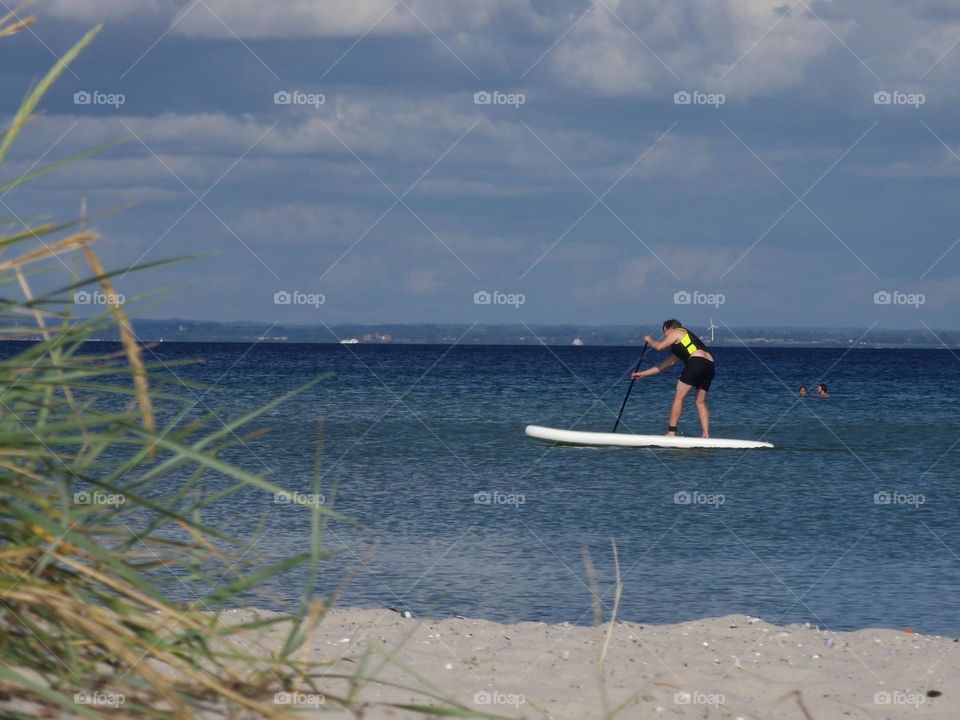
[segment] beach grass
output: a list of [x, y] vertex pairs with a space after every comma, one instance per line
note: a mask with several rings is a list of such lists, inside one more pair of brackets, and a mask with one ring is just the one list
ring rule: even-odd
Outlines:
[[[224, 459], [224, 453], [263, 431], [264, 416], [289, 398], [289, 394], [238, 417], [225, 418], [199, 404], [197, 392], [137, 338], [118, 287], [124, 275], [147, 272], [157, 263], [108, 271], [96, 251], [99, 236], [84, 216], [59, 223], [15, 217], [0, 226], [0, 339], [21, 343], [6, 346], [0, 361], [0, 698], [5, 716], [181, 718], [224, 716], [294, 717], [284, 699], [292, 691], [323, 698], [323, 710], [341, 710], [360, 718], [367, 704], [363, 691], [378, 679], [370, 650], [357, 657], [353, 673], [332, 672], [328, 664], [311, 660], [307, 641], [336, 598], [336, 590], [319, 595], [326, 524], [347, 520], [326, 504], [304, 502], [264, 473], [252, 472]], [[288, 558], [263, 558], [255, 551], [259, 535], [239, 539], [203, 522], [204, 513], [240, 490], [261, 493], [265, 504], [282, 495], [312, 515], [311, 536]], [[251, 603], [267, 580], [295, 568], [307, 569], [297, 611], [238, 623], [226, 622], [225, 612]], [[26, 130], [47, 90], [100, 32], [99, 26], [85, 35], [30, 89], [0, 138], [0, 171], [5, 171], [16, 139]], [[420, 699], [401, 707], [433, 716], [488, 717], [450, 699], [414, 677], [408, 690]], [[3, 180], [0, 191], [5, 194], [63, 166], [57, 160]], [[0, 42], [25, 30], [35, 20], [13, 11], [0, 18]], [[95, 293], [106, 301], [100, 313], [90, 318], [75, 315], [77, 293]], [[252, 638], [268, 624], [284, 629], [285, 640], [266, 652]], [[101, 337], [119, 337], [119, 347], [91, 342]], [[312, 493], [320, 493], [319, 471], [313, 477]], [[397, 664], [396, 654], [385, 653], [381, 661]]]

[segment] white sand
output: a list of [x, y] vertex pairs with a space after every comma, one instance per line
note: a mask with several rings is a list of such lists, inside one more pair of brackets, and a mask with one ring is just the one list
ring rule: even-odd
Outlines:
[[[804, 626], [777, 627], [739, 614], [673, 625], [655, 626], [616, 622], [605, 663], [606, 691], [611, 709], [626, 703], [618, 718], [760, 718], [782, 720], [827, 719], [960, 718], [960, 644], [952, 639], [884, 629], [835, 634]], [[354, 673], [365, 647], [380, 649], [370, 667], [378, 668], [384, 653], [395, 650], [397, 663], [386, 663], [376, 677], [408, 685], [423, 685], [400, 667], [405, 666], [463, 705], [498, 716], [579, 720], [605, 717], [597, 657], [609, 624], [598, 628], [537, 623], [504, 624], [468, 619], [431, 620], [405, 619], [393, 611], [347, 609], [331, 611], [309, 643], [312, 660], [332, 661], [331, 672]], [[412, 692], [370, 685], [359, 696], [369, 702], [425, 702]], [[259, 653], [276, 645], [284, 631], [277, 627], [243, 643]], [[297, 697], [306, 717], [349, 717], [344, 712], [313, 712], [310, 703], [322, 703], [323, 697]], [[405, 711], [371, 706], [365, 719], [424, 717]], [[271, 615], [262, 611], [244, 610], [226, 614], [230, 622]], [[343, 694], [346, 685], [340, 681], [327, 681], [324, 690]], [[940, 691], [940, 697], [928, 697], [928, 691]]]

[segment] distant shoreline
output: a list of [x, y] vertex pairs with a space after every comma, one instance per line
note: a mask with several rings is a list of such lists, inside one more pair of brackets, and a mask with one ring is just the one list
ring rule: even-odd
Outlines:
[[[133, 319], [136, 336], [145, 342], [192, 342], [298, 344], [515, 346], [586, 347], [642, 347], [646, 333], [656, 332], [659, 322], [618, 325], [495, 323], [387, 323], [371, 324], [349, 323], [303, 325], [287, 323], [197, 321], [174, 319]], [[732, 326], [720, 321], [711, 329], [696, 322], [689, 325], [709, 345], [720, 347], [822, 347], [921, 348], [945, 347], [960, 350], [960, 330], [944, 330], [933, 328], [898, 329], [842, 327], [816, 327]], [[110, 340], [117, 337], [106, 331], [99, 339]]]
[[[267, 345], [290, 346], [308, 345], [358, 347], [448, 347], [453, 346], [477, 348], [504, 347], [522, 347], [533, 348], [545, 346], [554, 349], [588, 350], [599, 348], [609, 349], [622, 348], [640, 349], [644, 343], [599, 343], [574, 346], [568, 343], [531, 341], [468, 342], [409, 340], [394, 340], [390, 342], [366, 342], [348, 343], [326, 340], [297, 340], [257, 337], [180, 337], [172, 338], [162, 337], [138, 336], [139, 341], [146, 344], [190, 345], [207, 344]], [[712, 342], [711, 347], [724, 349], [824, 349], [889, 350], [920, 350], [941, 351], [953, 353], [960, 352], [960, 341], [950, 345], [937, 344], [877, 343], [862, 341], [856, 344], [837, 341], [796, 341], [752, 339], [739, 343]], [[0, 338], [0, 344], [8, 343], [15, 344], [41, 342], [43, 337]], [[94, 337], [89, 342], [119, 343], [119, 339], [111, 337]]]

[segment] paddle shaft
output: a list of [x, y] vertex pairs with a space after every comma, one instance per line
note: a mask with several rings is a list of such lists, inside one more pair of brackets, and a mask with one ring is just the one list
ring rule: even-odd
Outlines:
[[645, 342], [643, 349], [636, 364], [631, 372], [631, 381], [622, 404], [616, 421], [612, 431], [614, 433], [616, 432], [620, 421], [624, 412], [625, 407], [630, 396], [633, 386], [636, 381], [633, 379], [632, 375], [639, 370], [641, 364], [649, 345]]

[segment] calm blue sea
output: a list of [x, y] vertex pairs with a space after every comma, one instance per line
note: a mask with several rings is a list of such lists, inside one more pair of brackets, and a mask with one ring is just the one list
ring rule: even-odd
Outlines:
[[[620, 618], [658, 624], [737, 612], [779, 623], [807, 621], [834, 629], [911, 626], [917, 631], [960, 634], [960, 483], [959, 358], [944, 350], [716, 349], [717, 378], [710, 394], [714, 437], [766, 439], [777, 449], [756, 451], [550, 448], [523, 435], [525, 424], [608, 431], [616, 417], [638, 348], [164, 344], [154, 349], [154, 361], [203, 360], [199, 365], [174, 370], [180, 377], [213, 386], [198, 405], [229, 419], [327, 372], [331, 377], [263, 418], [268, 434], [231, 449], [230, 459], [248, 469], [267, 472], [289, 489], [310, 493], [318, 431], [322, 436], [323, 492], [336, 508], [362, 524], [333, 523], [326, 547], [340, 555], [324, 564], [319, 585], [327, 593], [354, 569], [340, 604], [406, 607], [418, 615], [483, 617], [487, 619], [592, 622], [591, 596], [582, 553], [591, 556], [607, 609], [613, 603], [612, 537], [617, 543], [624, 587]], [[256, 551], [269, 559], [307, 549], [310, 516], [303, 509], [273, 504], [272, 497], [252, 492], [232, 496], [205, 519], [241, 537], [266, 527]], [[662, 433], [677, 374], [638, 382], [621, 426], [623, 432]], [[293, 606], [305, 578], [289, 573], [269, 587], [278, 607]], [[833, 397], [797, 399], [796, 386], [826, 382]], [[680, 423], [684, 434], [700, 434], [692, 403]], [[496, 498], [492, 504], [477, 504], [477, 492]]]

